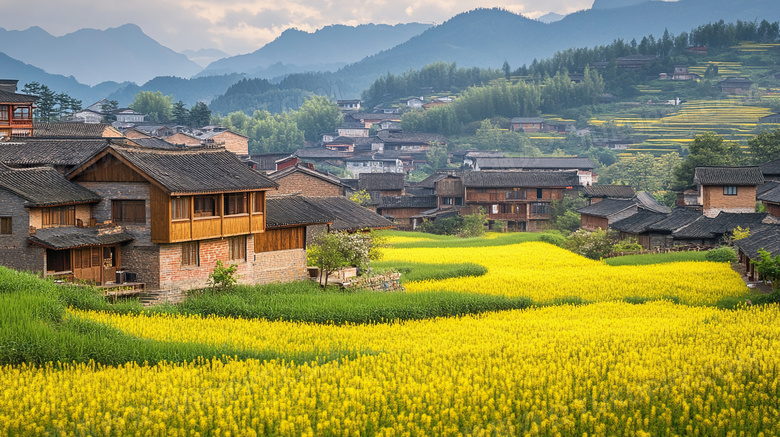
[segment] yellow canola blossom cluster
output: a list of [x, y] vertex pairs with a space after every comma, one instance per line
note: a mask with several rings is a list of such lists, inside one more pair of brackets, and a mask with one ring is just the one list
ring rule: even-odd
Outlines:
[[546, 243], [533, 242], [512, 245], [470, 248], [437, 248], [385, 249], [384, 261], [424, 261], [438, 263], [476, 263], [488, 268], [488, 274], [479, 277], [459, 278], [413, 282], [404, 285], [409, 292], [444, 290], [471, 293], [528, 297], [538, 304], [548, 303], [563, 299], [580, 298], [586, 303], [631, 298], [654, 299], [671, 299], [693, 305], [714, 304], [723, 298], [744, 296], [748, 291], [743, 280], [725, 263], [686, 262], [641, 266], [610, 266], [598, 261], [590, 260]]
[[328, 326], [296, 323], [193, 317], [115, 315], [81, 312], [71, 315], [101, 321], [139, 337], [285, 351], [321, 348], [362, 350], [369, 346], [374, 352], [320, 364], [267, 361], [215, 361], [147, 366], [131, 363], [116, 367], [93, 365], [7, 366], [0, 369], [0, 435], [187, 436], [323, 435], [327, 436], [520, 435], [527, 436], [688, 435], [780, 436], [780, 354], [780, 306], [751, 307], [730, 311], [657, 302], [637, 306], [616, 301], [584, 306], [558, 306], [464, 317], [376, 325]]

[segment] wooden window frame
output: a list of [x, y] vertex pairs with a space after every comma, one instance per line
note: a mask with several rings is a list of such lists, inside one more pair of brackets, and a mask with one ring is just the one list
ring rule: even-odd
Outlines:
[[538, 199], [542, 199], [543, 197], [543, 189], [541, 188], [537, 188], [536, 191], [536, 198]]
[[734, 196], [738, 195], [738, 187], [736, 186], [723, 186], [723, 195], [726, 196]]
[[247, 255], [247, 240], [246, 236], [237, 236], [228, 238], [228, 261], [246, 261]]
[[263, 192], [253, 192], [253, 197], [252, 214], [264, 214], [265, 204], [264, 197], [265, 197]]
[[13, 229], [12, 224], [13, 224], [12, 217], [8, 216], [2, 216], [4, 217], [0, 217], [0, 235], [10, 235], [13, 233]]
[[112, 199], [111, 203], [112, 213], [112, 221], [115, 223], [140, 224], [146, 224], [146, 204], [145, 200], [127, 199]]
[[[194, 218], [210, 218], [219, 217], [217, 207], [217, 197], [213, 195], [207, 195], [205, 196], [197, 196], [193, 197], [194, 212], [193, 214]], [[210, 211], [204, 207], [206, 207], [209, 200], [211, 201], [212, 208]]]
[[181, 263], [180, 263], [182, 267], [200, 267], [199, 242], [195, 241], [196, 242], [189, 242], [181, 243]]
[[46, 228], [66, 226], [75, 226], [76, 222], [75, 217], [75, 205], [70, 205], [68, 206], [50, 207], [42, 209], [42, 228]]
[[248, 213], [248, 193], [244, 192], [242, 193], [227, 193], [223, 195], [223, 211], [225, 216], [229, 216], [244, 215]]
[[171, 216], [173, 221], [184, 220], [189, 220], [191, 216], [191, 197], [172, 197], [171, 200]]
[[[32, 112], [30, 107], [16, 107], [13, 111], [13, 120], [32, 120]], [[19, 111], [19, 115], [17, 115], [17, 111]]]
[[0, 105], [0, 121], [10, 121], [10, 106], [8, 105]]

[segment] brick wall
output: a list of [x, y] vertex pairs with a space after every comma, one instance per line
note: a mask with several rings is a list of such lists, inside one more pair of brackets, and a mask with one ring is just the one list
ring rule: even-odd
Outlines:
[[99, 195], [102, 200], [93, 207], [93, 215], [96, 219], [98, 223], [110, 220], [112, 220], [112, 204], [111, 200], [145, 200], [146, 219], [146, 223], [142, 224], [130, 223], [122, 223], [125, 232], [133, 236], [135, 240], [129, 244], [132, 246], [151, 246], [151, 217], [150, 194], [150, 184], [145, 182], [80, 182], [79, 184]]
[[279, 184], [278, 191], [273, 192], [273, 195], [280, 195], [301, 193], [308, 196], [342, 196], [342, 188], [338, 186], [318, 178], [297, 171], [275, 181]]
[[295, 280], [301, 280], [307, 278], [306, 253], [305, 249], [292, 249], [286, 250], [260, 253], [254, 254], [255, 259], [255, 263], [253, 275], [253, 281], [258, 284], [277, 282], [287, 282]]
[[755, 211], [756, 197], [756, 186], [741, 186], [737, 187], [737, 195], [723, 195], [724, 186], [703, 186], [701, 197], [704, 215], [708, 217], [715, 217], [721, 212], [744, 213], [750, 213]]
[[220, 143], [224, 143], [223, 146], [229, 151], [238, 155], [248, 155], [248, 138], [236, 134], [231, 132], [226, 131], [218, 134], [213, 137], [214, 141]]
[[203, 240], [199, 242], [199, 266], [181, 266], [182, 243], [160, 245], [160, 288], [187, 289], [204, 288], [207, 284], [208, 278], [216, 265], [217, 260], [222, 260], [224, 265], [236, 264], [238, 268], [236, 273], [239, 277], [239, 283], [249, 284], [253, 283], [254, 253], [253, 254], [254, 241], [252, 236], [247, 236], [247, 245], [249, 249], [248, 260], [228, 260], [229, 252], [228, 239]]
[[41, 272], [45, 269], [45, 249], [35, 246], [28, 245], [27, 240], [29, 233], [29, 210], [24, 207], [24, 200], [19, 197], [4, 190], [0, 190], [0, 217], [12, 217], [12, 231], [11, 235], [0, 234], [0, 264], [14, 269]]

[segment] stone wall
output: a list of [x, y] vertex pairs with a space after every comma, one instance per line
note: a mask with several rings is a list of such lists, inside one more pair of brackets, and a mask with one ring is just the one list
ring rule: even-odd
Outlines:
[[102, 200], [93, 207], [93, 215], [99, 223], [112, 220], [112, 200], [145, 200], [146, 223], [121, 223], [125, 232], [133, 236], [135, 240], [129, 245], [152, 246], [151, 237], [151, 216], [150, 193], [150, 184], [145, 182], [80, 182], [79, 184], [99, 195]]
[[369, 290], [389, 292], [394, 291], [404, 291], [404, 288], [401, 286], [400, 281], [401, 273], [386, 273], [388, 274], [365, 277], [356, 277], [351, 279], [349, 283], [345, 283], [345, 287], [350, 288], [369, 289]]
[[146, 289], [152, 290], [159, 289], [160, 285], [160, 250], [159, 246], [137, 246], [123, 246], [120, 248], [121, 260], [121, 266], [124, 271], [137, 274], [137, 282], [141, 282], [145, 284]]
[[29, 210], [25, 208], [23, 199], [4, 190], [0, 190], [0, 217], [11, 217], [12, 234], [0, 234], [0, 264], [17, 270], [23, 270], [41, 272], [45, 270], [45, 249], [35, 246], [28, 245], [27, 240], [29, 233]]

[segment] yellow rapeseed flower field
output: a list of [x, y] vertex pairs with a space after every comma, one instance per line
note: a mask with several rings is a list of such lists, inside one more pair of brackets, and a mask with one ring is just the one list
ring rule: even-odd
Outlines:
[[748, 291], [743, 280], [726, 264], [690, 262], [640, 266], [608, 266], [602, 262], [590, 260], [546, 243], [534, 242], [503, 246], [467, 248], [439, 248], [387, 249], [383, 258], [388, 261], [409, 261], [439, 263], [475, 263], [487, 267], [488, 274], [478, 277], [414, 282], [406, 284], [407, 291], [435, 291], [439, 290], [527, 297], [539, 304], [576, 297], [588, 302], [634, 298], [655, 299], [672, 298], [688, 304], [716, 304], [721, 298], [744, 296]]
[[72, 316], [97, 320], [144, 338], [231, 345], [249, 348], [289, 350], [317, 349], [366, 350], [355, 358], [318, 364], [271, 361], [204, 360], [186, 364], [146, 366], [134, 363], [116, 367], [57, 364], [44, 367], [12, 366], [0, 368], [0, 435], [142, 435], [158, 436], [349, 435], [413, 436], [430, 435], [547, 435], [551, 436], [664, 435], [780, 435], [780, 354], [780, 309], [776, 306], [745, 308], [733, 311], [656, 302], [637, 306], [618, 301], [581, 306], [559, 306], [464, 317], [372, 325], [331, 326], [208, 317], [135, 316], [74, 312]]

